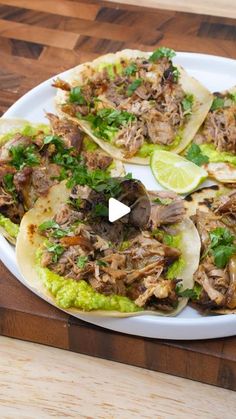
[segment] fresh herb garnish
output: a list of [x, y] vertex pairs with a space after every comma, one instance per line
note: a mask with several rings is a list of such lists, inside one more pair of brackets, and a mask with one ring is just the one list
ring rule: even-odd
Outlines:
[[64, 144], [62, 138], [58, 137], [60, 136], [54, 135], [49, 135], [43, 138], [45, 139], [43, 141], [45, 145], [50, 144], [54, 144], [57, 150], [58, 149], [62, 149], [64, 148]]
[[101, 216], [106, 216], [104, 217], [108, 216], [108, 207], [105, 205], [101, 203], [96, 204], [93, 208], [93, 215], [98, 217]]
[[224, 268], [233, 254], [235, 254], [236, 252], [235, 236], [231, 234], [230, 230], [227, 228], [219, 227], [210, 232], [210, 238], [211, 242], [209, 247], [202, 257], [204, 257], [210, 252], [213, 256], [215, 265], [219, 268]]
[[186, 156], [185, 156], [188, 160], [193, 162], [194, 163], [199, 166], [203, 166], [201, 165], [206, 164], [210, 161], [209, 160], [208, 156], [204, 155], [201, 150], [201, 149], [197, 144], [193, 143], [192, 143], [187, 152]]
[[224, 99], [220, 97], [215, 97], [213, 101], [210, 109], [211, 111], [215, 111], [216, 110], [224, 107]]
[[184, 98], [181, 103], [183, 109], [183, 113], [186, 117], [186, 115], [191, 115], [192, 113], [193, 101], [194, 103], [194, 98], [193, 94], [186, 94]]
[[82, 269], [84, 268], [88, 260], [88, 257], [86, 256], [81, 256], [77, 258], [77, 262], [76, 263], [79, 268]]
[[171, 60], [176, 54], [174, 50], [166, 47], [161, 47], [157, 49], [156, 49], [149, 58], [149, 61], [154, 62], [158, 61], [160, 59], [165, 57]]
[[21, 144], [20, 145], [13, 147], [10, 148], [9, 151], [11, 158], [10, 164], [19, 170], [27, 166], [34, 166], [39, 164], [40, 162], [39, 157], [35, 154], [36, 150], [35, 146], [34, 145], [30, 145], [26, 147]]
[[49, 220], [44, 222], [38, 226], [38, 230], [41, 232], [43, 232], [47, 230], [53, 230], [51, 234], [52, 236], [56, 238], [60, 238], [65, 236], [68, 235], [69, 231], [68, 229], [61, 229], [59, 224], [57, 223], [53, 220]]
[[132, 96], [132, 95], [135, 91], [142, 83], [142, 79], [138, 78], [136, 79], [128, 86], [127, 90], [127, 94], [128, 96]]
[[228, 98], [232, 100], [234, 102], [236, 102], [236, 92], [234, 93], [229, 92], [228, 94]]
[[123, 72], [126, 76], [130, 76], [135, 74], [137, 70], [137, 65], [134, 63], [129, 64], [126, 68], [125, 68]]
[[82, 93], [81, 87], [77, 86], [73, 88], [72, 88], [69, 94], [69, 101], [70, 103], [74, 103], [79, 105], [83, 105], [86, 104], [86, 101]]
[[100, 266], [106, 267], [109, 266], [108, 262], [107, 262], [103, 260], [96, 260], [96, 264]]
[[65, 249], [62, 245], [55, 243], [48, 242], [46, 246], [48, 252], [49, 252], [53, 253], [53, 257], [52, 259], [54, 263], [56, 263], [61, 255], [64, 253]]
[[38, 230], [41, 232], [45, 231], [49, 229], [52, 229], [59, 228], [58, 222], [57, 224], [54, 220], [48, 220], [42, 223], [38, 226]]
[[177, 284], [176, 288], [176, 292], [178, 296], [186, 298], [189, 298], [193, 300], [198, 300], [200, 297], [202, 290], [202, 288], [200, 284], [195, 283], [194, 288], [190, 289], [188, 288], [184, 290], [183, 291], [183, 286], [182, 284], [180, 285]]
[[111, 140], [120, 127], [136, 119], [134, 114], [132, 114], [126, 111], [116, 110], [108, 108], [104, 108], [99, 110], [96, 115], [92, 114], [88, 114], [84, 119], [88, 121], [91, 125], [94, 132], [97, 136], [103, 138], [107, 140]]
[[171, 204], [173, 200], [169, 198], [162, 198], [158, 197], [154, 199], [153, 202], [154, 203], [156, 203], [162, 205], [167, 205]]
[[180, 72], [176, 66], [172, 66], [173, 81], [176, 83], [178, 82], [180, 76]]
[[7, 174], [3, 176], [3, 181], [5, 190], [14, 196], [16, 191], [15, 186], [13, 182], [14, 178], [14, 175], [11, 173], [7, 173]]

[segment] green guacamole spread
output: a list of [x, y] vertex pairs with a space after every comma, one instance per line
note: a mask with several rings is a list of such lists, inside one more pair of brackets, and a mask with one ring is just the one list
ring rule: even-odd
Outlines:
[[16, 238], [18, 234], [19, 230], [19, 226], [18, 225], [13, 223], [10, 219], [6, 217], [1, 214], [0, 215], [0, 226], [4, 228], [5, 230], [11, 237]]
[[59, 307], [66, 309], [74, 307], [84, 311], [99, 310], [105, 310], [110, 311], [112, 310], [122, 312], [133, 312], [142, 311], [142, 309], [126, 297], [116, 295], [112, 296], [106, 296], [95, 291], [93, 289], [85, 280], [77, 281], [73, 279], [67, 278], [66, 279], [51, 271], [47, 268], [42, 268], [37, 262], [37, 271], [42, 282], [49, 292], [54, 296]]
[[137, 153], [137, 156], [145, 158], [151, 156], [152, 153], [156, 150], [167, 150], [171, 151], [171, 149], [177, 147], [181, 141], [182, 137], [182, 136], [180, 133], [178, 136], [177, 134], [173, 142], [170, 146], [166, 146], [158, 144], [152, 144], [145, 142], [144, 143], [140, 148]]
[[39, 130], [40, 131], [43, 131], [47, 136], [50, 132], [50, 128], [48, 125], [42, 124], [37, 124], [33, 126], [29, 125], [31, 124], [27, 124], [21, 128], [15, 129], [14, 129], [6, 134], [1, 136], [0, 139], [0, 145], [4, 144], [8, 141], [12, 139], [12, 138], [16, 133], [20, 133], [25, 136], [33, 136], [37, 134]]
[[236, 156], [233, 154], [229, 152], [220, 152], [216, 150], [213, 144], [202, 144], [199, 146], [203, 154], [207, 156], [209, 158], [209, 162], [227, 162], [232, 164], [236, 166]]

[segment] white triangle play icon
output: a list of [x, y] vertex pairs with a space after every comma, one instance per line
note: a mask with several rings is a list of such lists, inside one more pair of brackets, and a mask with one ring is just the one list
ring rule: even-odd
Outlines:
[[121, 218], [127, 214], [130, 213], [131, 209], [126, 205], [119, 201], [113, 198], [110, 198], [109, 201], [109, 208], [108, 206], [109, 212], [109, 221], [112, 222], [113, 222]]

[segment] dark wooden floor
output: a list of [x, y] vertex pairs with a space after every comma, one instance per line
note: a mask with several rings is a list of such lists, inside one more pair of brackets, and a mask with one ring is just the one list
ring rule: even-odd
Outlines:
[[[125, 48], [137, 48], [151, 51], [161, 44], [182, 51], [189, 51], [206, 53], [236, 58], [236, 31], [235, 20], [192, 14], [125, 6], [96, 1], [48, 0], [0, 0], [0, 114], [4, 113], [18, 98], [35, 85], [55, 74], [104, 53], [111, 52]], [[236, 390], [236, 338], [231, 338], [197, 342], [174, 342], [139, 338], [106, 331], [75, 319], [55, 309], [39, 299], [26, 289], [8, 272], [4, 266], [0, 264], [0, 334], [55, 346], [75, 351], [161, 371]]]

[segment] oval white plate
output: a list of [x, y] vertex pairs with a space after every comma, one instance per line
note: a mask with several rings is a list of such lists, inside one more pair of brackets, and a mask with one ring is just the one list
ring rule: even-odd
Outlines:
[[[121, 319], [107, 318], [102, 319], [94, 315], [80, 315], [76, 317], [99, 326], [129, 334], [131, 334], [154, 338], [177, 339], [204, 339], [231, 336], [236, 334], [236, 315], [212, 316], [203, 316], [188, 306], [177, 317], [171, 318], [167, 317], [145, 316]], [[184, 66], [189, 73], [200, 80], [202, 83], [212, 91], [220, 91], [228, 88], [236, 84], [236, 61], [226, 58], [207, 55], [188, 53], [178, 53], [175, 61]], [[53, 101], [55, 94], [55, 89], [50, 86], [53, 78], [44, 82], [30, 91], [21, 98], [5, 113], [4, 117], [21, 117], [36, 122], [45, 121], [44, 111], [55, 112]], [[15, 255], [14, 248], [0, 235], [0, 256], [3, 262], [12, 273], [25, 285], [26, 285], [18, 270]], [[127, 164], [126, 169], [145, 183], [146, 187], [150, 189], [160, 189], [153, 176], [149, 167], [139, 166]], [[60, 74], [61, 78], [65, 77], [67, 72]]]

